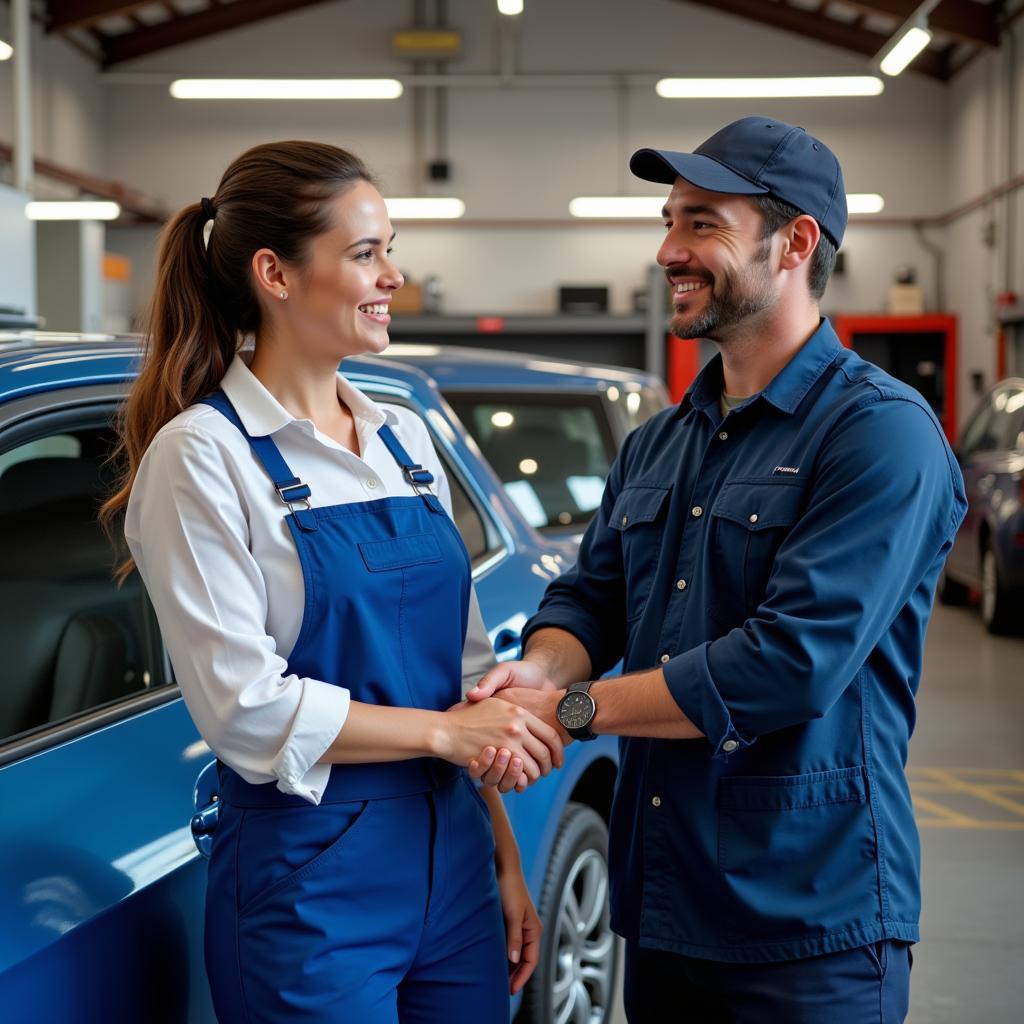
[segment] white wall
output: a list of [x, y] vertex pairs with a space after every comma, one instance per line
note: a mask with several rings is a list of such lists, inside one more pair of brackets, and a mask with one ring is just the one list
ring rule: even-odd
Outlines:
[[[630, 152], [643, 145], [690, 149], [728, 121], [754, 112], [802, 124], [832, 145], [843, 164], [849, 191], [882, 191], [892, 216], [941, 212], [948, 204], [946, 161], [947, 89], [939, 83], [910, 74], [890, 83], [883, 98], [818, 101], [688, 103], [659, 99], [650, 84], [628, 87], [625, 130], [618, 131], [616, 85], [587, 88], [451, 89], [449, 103], [452, 183], [432, 189], [464, 198], [468, 220], [509, 221], [501, 227], [399, 225], [398, 257], [415, 276], [441, 275], [450, 312], [552, 310], [557, 281], [605, 281], [612, 285], [613, 308], [624, 312], [657, 247], [660, 227], [580, 225], [514, 226], [517, 219], [567, 221], [567, 203], [576, 194], [660, 194], [661, 187], [632, 179], [625, 168]], [[380, 103], [187, 103], [170, 99], [165, 87], [108, 86], [108, 173], [155, 193], [173, 209], [213, 192], [226, 163], [249, 145], [275, 138], [313, 137], [355, 149], [380, 173], [386, 194], [409, 194], [414, 188], [411, 96]], [[673, 0], [639, 0], [597, 8], [588, 0], [530, 2], [519, 22], [519, 70], [526, 73], [647, 74], [862, 73], [865, 63], [854, 55]], [[389, 74], [407, 69], [390, 54], [390, 32], [409, 23], [411, 4], [348, 0], [316, 7], [135, 61], [123, 70], [210, 75], [267, 73], [345, 75]], [[931, 294], [932, 265], [911, 232], [853, 225], [847, 243], [850, 273], [834, 287], [828, 301], [847, 311], [880, 310], [893, 266], [914, 263]], [[450, 0], [449, 21], [464, 32], [464, 54], [451, 73], [488, 73], [496, 68], [495, 38], [502, 21], [491, 2]], [[150, 282], [146, 267], [136, 268], [140, 295]], [[131, 247], [114, 233], [111, 246], [121, 252]]]
[[[106, 132], [104, 106], [108, 93], [100, 81], [95, 63], [59, 37], [47, 36], [39, 24], [34, 22], [31, 54], [33, 101], [33, 145], [36, 156], [45, 158], [75, 170], [101, 175], [106, 169]], [[13, 61], [0, 62], [0, 141], [13, 142]], [[69, 193], [66, 187], [40, 181], [35, 192], [39, 198], [60, 198]], [[6, 30], [9, 23], [9, 5], [0, 2], [0, 25]], [[8, 32], [4, 39], [11, 42]]]
[[[970, 386], [972, 373], [981, 373], [986, 386], [996, 378], [996, 297], [1005, 290], [1024, 294], [1024, 197], [1017, 191], [952, 222], [946, 232], [947, 257], [945, 275], [947, 303], [960, 316], [961, 338], [960, 402], [961, 424], [973, 405], [974, 393]], [[1021, 140], [1024, 135], [1024, 18], [1018, 21], [999, 50], [973, 62], [952, 83], [950, 98], [949, 170], [951, 206], [981, 195], [1024, 171]], [[1013, 105], [1015, 105], [1016, 150], [1011, 154], [1008, 149]], [[984, 235], [988, 224], [994, 225], [994, 245], [985, 244]]]

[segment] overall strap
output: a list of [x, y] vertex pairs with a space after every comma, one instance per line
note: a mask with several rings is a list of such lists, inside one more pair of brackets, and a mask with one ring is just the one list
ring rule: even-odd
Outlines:
[[434, 482], [434, 476], [419, 464], [413, 462], [411, 458], [394, 433], [388, 425], [384, 424], [379, 427], [378, 434], [389, 451], [402, 470], [404, 477], [418, 493], [423, 493], [420, 488], [425, 488]]
[[311, 489], [293, 473], [270, 436], [253, 436], [248, 433], [231, 402], [221, 389], [216, 392], [200, 400], [202, 404], [207, 404], [221, 413], [239, 430], [249, 443], [255, 455], [271, 479], [276, 490], [281, 499], [294, 514], [297, 510], [293, 506], [301, 503], [306, 511], [310, 509]]

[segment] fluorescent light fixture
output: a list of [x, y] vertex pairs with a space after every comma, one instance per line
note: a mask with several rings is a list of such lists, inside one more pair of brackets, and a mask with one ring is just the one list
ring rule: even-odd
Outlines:
[[[580, 218], [659, 218], [667, 197], [611, 196], [587, 196], [574, 198], [569, 205], [569, 211], [572, 216]], [[847, 194], [848, 212], [857, 214], [878, 213], [884, 208], [884, 200], [880, 194]], [[619, 396], [609, 389], [608, 396], [614, 400]]]
[[512, 16], [518, 15], [522, 13], [524, 8], [524, 0], [497, 0], [498, 11], [503, 15]]
[[572, 216], [582, 218], [638, 218], [659, 217], [666, 201], [666, 195], [656, 197], [642, 196], [584, 196], [571, 199], [568, 210]]
[[13, 54], [13, 47], [2, 39], [0, 39], [0, 61], [5, 61], [11, 58]]
[[885, 55], [881, 58], [879, 66], [881, 71], [890, 76], [897, 76], [925, 49], [931, 40], [932, 34], [927, 28], [918, 25], [909, 27], [905, 33], [897, 39]]
[[847, 206], [849, 214], [869, 214], [880, 213], [884, 207], [884, 198], [878, 193], [847, 193]]
[[396, 220], [411, 219], [457, 219], [462, 217], [465, 211], [465, 204], [461, 199], [448, 197], [409, 197], [405, 198], [389, 198], [385, 199], [389, 217]]
[[397, 79], [175, 79], [170, 86], [170, 94], [177, 99], [283, 99], [287, 100], [392, 99], [402, 96], [403, 86]]
[[120, 205], [112, 201], [33, 201], [26, 204], [26, 216], [32, 220], [114, 220], [121, 214]]
[[884, 88], [882, 80], [875, 76], [831, 76], [827, 77], [721, 78], [666, 78], [657, 82], [656, 89], [659, 96], [666, 98], [706, 99], [711, 98], [783, 98], [806, 97], [872, 96], [880, 94]]

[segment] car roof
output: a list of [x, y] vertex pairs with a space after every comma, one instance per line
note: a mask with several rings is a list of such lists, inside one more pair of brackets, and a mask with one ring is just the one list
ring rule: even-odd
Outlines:
[[623, 385], [658, 386], [658, 378], [641, 370], [599, 365], [586, 365], [542, 355], [456, 345], [393, 342], [381, 357], [387, 360], [393, 359], [422, 368], [437, 381], [442, 390], [463, 390], [518, 387], [533, 388], [537, 387], [592, 391], [602, 390], [610, 384]]
[[[128, 382], [135, 377], [141, 354], [141, 338], [134, 335], [77, 334], [49, 332], [0, 332], [0, 403], [60, 388]], [[409, 391], [436, 391], [437, 384], [422, 369], [394, 360], [382, 360], [376, 357], [360, 356], [345, 361], [345, 375], [363, 383], [399, 384]]]

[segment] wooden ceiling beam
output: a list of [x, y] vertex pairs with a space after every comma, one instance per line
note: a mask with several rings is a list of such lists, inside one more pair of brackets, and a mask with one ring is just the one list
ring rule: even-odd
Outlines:
[[[928, 16], [929, 27], [960, 42], [966, 42], [990, 48], [998, 47], [1000, 34], [995, 6], [975, 0], [942, 0]], [[895, 18], [901, 23], [908, 19], [920, 5], [918, 0], [843, 0], [847, 5], [867, 14], [884, 14]]]
[[141, 0], [141, 2], [115, 2], [115, 0], [47, 0], [47, 32], [62, 32], [69, 29], [87, 27], [108, 17], [130, 14], [148, 5], [153, 0]]
[[[888, 40], [888, 36], [862, 27], [852, 27], [832, 18], [808, 12], [784, 3], [766, 3], [761, 0], [676, 0], [705, 7], [724, 13], [730, 14], [819, 41], [869, 57], [875, 56]], [[944, 56], [927, 49], [911, 64], [911, 69], [943, 81], [950, 77], [950, 70]]]
[[234, 4], [213, 6], [189, 15], [182, 16], [108, 39], [105, 48], [103, 63], [104, 68], [164, 49], [237, 28], [272, 17], [323, 3], [328, 0], [246, 0]]

